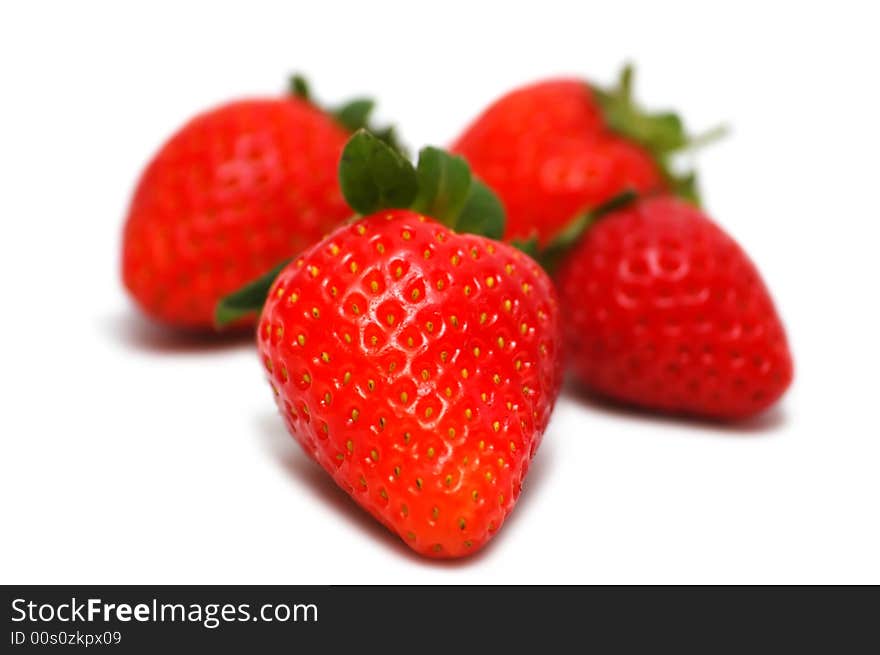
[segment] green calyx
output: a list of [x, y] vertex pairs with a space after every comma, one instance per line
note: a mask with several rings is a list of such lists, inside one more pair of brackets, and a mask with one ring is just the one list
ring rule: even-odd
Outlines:
[[[339, 181], [344, 196], [350, 207], [359, 215], [367, 215], [386, 209], [409, 209], [434, 219], [456, 231], [473, 233], [499, 240], [504, 233], [505, 219], [502, 203], [489, 188], [473, 176], [467, 163], [461, 158], [434, 147], [422, 148], [416, 167], [384, 140], [361, 128], [352, 135], [344, 148], [339, 167]], [[215, 309], [215, 325], [221, 327], [260, 311], [275, 278], [288, 263], [289, 258], [269, 272], [219, 301]]]
[[461, 158], [434, 147], [422, 148], [415, 166], [367, 130], [361, 129], [350, 138], [343, 151], [339, 168], [340, 186], [348, 204], [361, 215], [371, 214], [383, 209], [406, 208], [428, 216], [459, 232], [469, 232], [499, 240], [504, 232], [505, 219], [503, 207], [493, 191], [473, 176], [467, 163]]
[[398, 139], [394, 126], [377, 127], [370, 125], [370, 116], [375, 106], [375, 102], [369, 98], [355, 98], [336, 108], [328, 107], [323, 107], [316, 102], [312, 94], [310, 86], [304, 77], [299, 74], [294, 74], [289, 80], [289, 91], [292, 95], [319, 107], [331, 115], [341, 125], [350, 132], [354, 132], [360, 129], [368, 129], [381, 140], [397, 151], [405, 154], [405, 149]]
[[682, 152], [700, 147], [723, 136], [726, 131], [724, 127], [718, 127], [700, 136], [690, 136], [686, 131], [682, 120], [677, 114], [667, 111], [650, 113], [635, 104], [632, 95], [634, 69], [632, 65], [626, 65], [621, 72], [617, 86], [613, 89], [591, 88], [600, 107], [606, 122], [612, 131], [639, 144], [650, 153], [662, 172], [673, 193], [699, 205], [699, 196], [695, 173], [691, 171], [682, 174], [676, 173], [672, 165], [673, 156]]

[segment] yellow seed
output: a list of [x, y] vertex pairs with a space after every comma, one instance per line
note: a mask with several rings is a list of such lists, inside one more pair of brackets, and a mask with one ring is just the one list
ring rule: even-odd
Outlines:
[[380, 430], [384, 430], [386, 424], [386, 420], [384, 417], [380, 417], [378, 421], [378, 426]]
[[408, 444], [410, 441], [411, 437], [411, 433], [407, 432], [405, 432], [404, 435], [404, 442]]
[[512, 308], [512, 303], [509, 299], [505, 299], [503, 305], [505, 311], [510, 312]]
[[503, 505], [504, 503], [504, 495], [500, 493], [498, 497], [499, 505]]
[[356, 409], [352, 409], [351, 416], [351, 417], [353, 421], [358, 419], [359, 415], [359, 410], [355, 408]]
[[331, 396], [330, 392], [325, 392], [324, 397], [324, 401], [326, 405], [330, 405], [332, 400], [332, 396]]
[[484, 476], [487, 481], [491, 481], [493, 477], [491, 471], [486, 471], [486, 472]]
[[494, 421], [492, 425], [494, 431], [497, 432], [499, 431], [500, 427], [500, 422], [498, 421]]
[[420, 297], [420, 293], [419, 289], [415, 288], [411, 293], [411, 296], [412, 300], [416, 300]]
[[431, 253], [432, 254], [430, 249], [425, 249], [423, 253], [423, 255], [425, 259], [429, 259], [431, 257]]
[[444, 481], [446, 486], [451, 486], [453, 480], [452, 475], [450, 475], [448, 474], [445, 478], [445, 480]]
[[393, 314], [388, 314], [386, 318], [386, 321], [390, 327], [395, 323], [395, 318]]
[[460, 530], [464, 530], [466, 527], [466, 523], [465, 519], [461, 518], [459, 518], [458, 523]]
[[464, 290], [465, 297], [466, 296], [470, 296], [471, 292], [471, 288], [470, 285], [465, 285]]
[[517, 359], [515, 362], [515, 368], [516, 370], [520, 370], [522, 366], [522, 364], [521, 360]]
[[511, 411], [513, 410], [513, 406], [511, 401], [507, 401], [506, 406], [509, 411]]
[[479, 347], [475, 347], [473, 350], [473, 353], [475, 357], [479, 357], [480, 353], [480, 351]]
[[450, 387], [446, 387], [446, 388], [444, 391], [444, 392], [447, 397], [451, 397], [453, 392], [452, 393], [452, 389]]
[[501, 380], [500, 375], [496, 373], [496, 374], [493, 375], [493, 382], [496, 384], [500, 384]]
[[478, 257], [478, 249], [475, 247], [473, 247], [470, 252], [472, 258], [477, 259]]
[[330, 249], [331, 254], [334, 256], [338, 254], [340, 250], [339, 251], [339, 247], [335, 244], [331, 244], [329, 249]]
[[451, 264], [455, 266], [459, 265], [460, 262], [460, 258], [457, 254], [453, 254], [451, 258]]
[[432, 517], [435, 521], [439, 516], [439, 508], [435, 506], [432, 509]]
[[516, 450], [516, 444], [512, 441], [510, 441], [509, 445], [511, 452], [515, 452]]
[[467, 420], [471, 420], [473, 415], [473, 413], [471, 409], [470, 408], [466, 408], [465, 411], [465, 415], [467, 419]]
[[522, 285], [522, 289], [524, 293], [529, 294], [531, 290], [531, 285], [528, 285], [530, 284], [524, 282]]
[[373, 279], [370, 283], [370, 288], [373, 293], [377, 293], [379, 289], [379, 286], [377, 281]]
[[303, 383], [310, 384], [311, 380], [310, 374], [306, 373], [302, 376]]
[[481, 395], [481, 399], [485, 404], [487, 401], [488, 397], [486, 392], [482, 392]]
[[467, 369], [462, 369], [461, 372], [461, 376], [466, 379], [468, 378], [469, 374]]
[[471, 494], [472, 500], [477, 501], [479, 495], [477, 490], [473, 490]]
[[494, 246], [495, 245], [490, 244], [487, 246], [487, 250], [490, 254], [494, 254], [496, 250]]
[[291, 293], [287, 300], [291, 303], [296, 303], [299, 297], [297, 293]]
[[408, 240], [411, 238], [411, 234], [408, 230], [404, 230], [402, 233], [402, 237], [404, 240]]
[[513, 265], [508, 263], [505, 267], [505, 270], [508, 275], [510, 275], [513, 273], [514, 269]]
[[398, 266], [395, 270], [395, 277], [399, 278], [402, 276], [403, 272], [403, 271], [402, 267]]
[[335, 456], [337, 460], [341, 462], [342, 461], [344, 460], [344, 456], [340, 453]]
[[505, 339], [504, 341], [503, 337], [498, 337], [497, 342], [498, 346], [501, 348], [503, 348], [505, 344]]
[[354, 261], [352, 261], [349, 266], [351, 273], [356, 273], [358, 270], [358, 264]]
[[329, 430], [328, 424], [325, 422], [323, 422], [321, 428], [322, 432], [326, 435], [328, 434]]
[[418, 489], [422, 489], [423, 485], [423, 481], [421, 478], [417, 478], [416, 480], [416, 484]]
[[478, 444], [478, 448], [482, 451], [485, 447], [485, 442], [484, 440], [480, 440]]
[[343, 384], [346, 385], [350, 382], [351, 378], [351, 374], [348, 370], [344, 373], [343, 380]]
[[311, 265], [309, 268], [309, 272], [310, 274], [313, 278], [318, 276], [319, 272], [319, 270], [317, 266]]
[[283, 296], [285, 291], [286, 290], [282, 287], [279, 287], [276, 292], [276, 296], [279, 298]]
[[443, 280], [438, 280], [436, 283], [436, 288], [439, 290], [443, 290], [445, 284]]
[[493, 277], [489, 277], [485, 280], [487, 287], [491, 288], [494, 286], [495, 282], [495, 278]]
[[374, 449], [370, 451], [370, 456], [373, 461], [378, 461], [379, 457], [378, 452]]
[[352, 342], [352, 338], [350, 334], [346, 333], [344, 334], [343, 335], [343, 339], [344, 339], [346, 343], [351, 344]]
[[322, 362], [323, 360], [326, 364], [327, 363], [331, 360], [330, 359], [329, 353], [325, 352], [322, 352], [321, 356]]
[[497, 463], [498, 466], [503, 468], [505, 464], [505, 462], [503, 458], [498, 458]]
[[386, 500], [388, 499], [388, 496], [386, 491], [384, 488], [380, 490], [380, 497]]
[[338, 290], [336, 286], [332, 286], [330, 290], [330, 293], [332, 297], [336, 297], [338, 294]]
[[346, 447], [349, 453], [353, 453], [353, 444], [352, 440], [348, 440], [346, 443]]
[[384, 244], [381, 243], [377, 243], [376, 248], [377, 252], [380, 254], [384, 254], [385, 250]]
[[453, 315], [450, 317], [450, 321], [453, 326], [457, 328], [459, 325], [459, 321], [457, 317], [458, 316]]
[[406, 403], [408, 400], [408, 396], [407, 392], [401, 392], [400, 397], [400, 399], [402, 403]]
[[[400, 466], [395, 466], [393, 470], [394, 475], [397, 477], [399, 477], [401, 472], [401, 470]], [[405, 504], [404, 507], [406, 507]]]
[[375, 388], [375, 384], [374, 380], [370, 379], [369, 379], [367, 383], [367, 386], [369, 391], [373, 391]]
[[488, 317], [486, 312], [482, 312], [480, 316], [480, 321], [479, 319], [480, 324], [485, 324], [487, 320]]
[[366, 232], [366, 228], [362, 225], [358, 225], [357, 228], [357, 233], [360, 235], [364, 235]]
[[440, 358], [442, 362], [446, 362], [448, 357], [448, 352], [446, 351], [441, 351], [440, 356]]
[[311, 311], [312, 316], [316, 319], [320, 317], [320, 313], [318, 309], [319, 308], [313, 307]]
[[454, 428], [449, 428], [448, 431], [448, 435], [450, 438], [454, 438], [456, 434], [456, 433]]
[[421, 371], [421, 376], [423, 380], [428, 380], [429, 378], [429, 373], [426, 368]]
[[433, 458], [435, 454], [435, 450], [433, 447], [429, 447], [427, 451], [427, 457], [429, 458]]
[[376, 346], [378, 341], [378, 337], [374, 335], [374, 336], [371, 337], [371, 345]]
[[528, 330], [528, 326], [526, 323], [522, 323], [520, 327], [520, 330], [521, 334], [526, 334]]
[[429, 407], [425, 410], [424, 414], [425, 418], [429, 418], [432, 416], [433, 412], [433, 408]]
[[355, 315], [359, 315], [360, 311], [360, 310], [357, 304], [355, 302], [352, 306], [352, 311]]
[[413, 337], [408, 337], [407, 340], [407, 345], [408, 347], [412, 347], [414, 345], [414, 341]]

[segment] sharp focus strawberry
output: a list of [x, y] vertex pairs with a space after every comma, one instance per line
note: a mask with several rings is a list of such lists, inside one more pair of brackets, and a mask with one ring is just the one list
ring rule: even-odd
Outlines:
[[[549, 417], [560, 384], [559, 313], [551, 280], [533, 260], [511, 246], [461, 230], [478, 229], [494, 235], [501, 232], [503, 215], [487, 189], [473, 180], [462, 161], [430, 148], [421, 153], [417, 175], [407, 163], [382, 149], [363, 131], [351, 139], [341, 166], [342, 185], [353, 207], [370, 216], [340, 228], [292, 261], [273, 281], [258, 326], [258, 348], [282, 414], [295, 439], [356, 501], [415, 550], [429, 557], [460, 557], [477, 551], [494, 535], [512, 509]], [[244, 308], [243, 297], [260, 300], [251, 289], [221, 305], [218, 313], [228, 321]], [[405, 205], [419, 209], [380, 209], [384, 205]], [[460, 233], [424, 215], [429, 211]]]
[[782, 395], [792, 380], [793, 366], [784, 329], [759, 273], [740, 247], [698, 209], [681, 200], [666, 196], [643, 200], [599, 219], [563, 260], [556, 276], [561, 306], [568, 310], [564, 330], [569, 362], [578, 380], [604, 396], [651, 409], [726, 419], [746, 418], [768, 407]]
[[363, 123], [372, 104], [365, 100], [355, 101], [332, 114], [311, 103], [301, 79], [295, 78], [295, 93], [288, 97], [235, 101], [197, 116], [165, 143], [144, 171], [133, 196], [124, 231], [122, 259], [123, 282], [144, 313], [171, 326], [199, 329], [211, 328], [215, 303], [223, 296], [323, 236], [350, 215], [336, 181], [336, 166], [349, 133]]
[[625, 190], [646, 193], [672, 189], [689, 196], [696, 194], [693, 175], [677, 177], [670, 171], [668, 159], [673, 153], [691, 144], [678, 117], [672, 113], [646, 114], [633, 104], [631, 97], [631, 68], [625, 68], [618, 89], [605, 91], [576, 78], [543, 81], [512, 91], [495, 102], [474, 121], [452, 146], [452, 150], [465, 157], [476, 174], [499, 194], [507, 214], [506, 240], [536, 240], [544, 246], [577, 215], [604, 203]]

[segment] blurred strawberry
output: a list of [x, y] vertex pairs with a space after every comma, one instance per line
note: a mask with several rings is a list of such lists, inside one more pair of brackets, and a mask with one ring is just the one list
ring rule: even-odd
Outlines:
[[670, 195], [642, 200], [599, 218], [564, 257], [555, 276], [566, 320], [563, 324], [569, 364], [576, 378], [588, 387], [609, 398], [651, 409], [726, 419], [746, 418], [772, 405], [785, 391], [793, 378], [793, 365], [782, 323], [761, 276], [740, 246], [697, 208]]
[[324, 110], [311, 101], [304, 80], [295, 76], [289, 97], [237, 100], [194, 117], [166, 142], [148, 165], [135, 190], [124, 229], [122, 253], [122, 275], [126, 287], [145, 314], [167, 325], [198, 330], [211, 328], [215, 303], [223, 296], [321, 238], [351, 214], [341, 194], [337, 180], [337, 164], [349, 133], [365, 124], [373, 102], [358, 99], [335, 111]]
[[606, 202], [627, 189], [643, 193], [671, 190], [686, 197], [696, 198], [694, 175], [676, 176], [670, 168], [670, 156], [694, 143], [686, 134], [679, 116], [668, 112], [649, 114], [635, 105], [632, 99], [632, 67], [625, 67], [617, 89], [605, 90], [578, 79], [546, 80], [512, 91], [495, 102], [471, 124], [452, 146], [452, 150], [464, 156], [476, 174], [500, 196], [507, 214], [506, 241], [536, 239], [539, 245], [544, 246], [577, 215]]

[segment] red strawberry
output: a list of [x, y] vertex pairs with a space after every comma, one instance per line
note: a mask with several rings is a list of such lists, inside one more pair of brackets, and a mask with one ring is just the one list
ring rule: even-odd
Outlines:
[[544, 246], [579, 213], [602, 204], [627, 189], [643, 193], [676, 188], [683, 194], [695, 194], [692, 175], [676, 179], [667, 166], [669, 156], [690, 143], [677, 116], [670, 113], [648, 115], [633, 105], [631, 98], [631, 68], [625, 68], [619, 88], [608, 92], [575, 78], [543, 81], [513, 91], [498, 100], [479, 116], [452, 146], [452, 150], [464, 156], [478, 176], [500, 195], [507, 214], [506, 240], [527, 240], [535, 237]]
[[646, 199], [599, 219], [563, 261], [556, 276], [561, 304], [569, 313], [563, 330], [571, 365], [578, 380], [605, 396], [651, 409], [728, 419], [745, 418], [766, 409], [782, 395], [792, 380], [793, 366], [783, 327], [759, 272], [737, 244], [695, 206], [667, 196]]
[[124, 230], [122, 272], [125, 285], [146, 315], [169, 325], [197, 329], [211, 328], [214, 306], [219, 299], [277, 263], [313, 243], [350, 215], [336, 181], [336, 166], [350, 130], [362, 125], [371, 104], [365, 100], [355, 101], [333, 115], [310, 102], [301, 79], [294, 80], [297, 93], [288, 97], [236, 101], [201, 114], [190, 121], [162, 147], [143, 173], [134, 194]]
[[[475, 234], [458, 233], [416, 211], [387, 208], [335, 231], [282, 270], [269, 291], [258, 329], [258, 347], [283, 417], [298, 442], [354, 499], [416, 551], [430, 557], [460, 557], [477, 551], [494, 535], [512, 509], [549, 418], [561, 379], [559, 313], [551, 280], [532, 259], [512, 247]], [[391, 153], [377, 150], [359, 159], [358, 148], [377, 147], [362, 131], [348, 145], [340, 173], [351, 204], [366, 213], [388, 203], [432, 209], [460, 230], [493, 223], [500, 209], [484, 186], [472, 181], [464, 163], [432, 148], [421, 152], [416, 193], [414, 172], [404, 160], [377, 161]], [[221, 306], [220, 315], [243, 305], [241, 296]], [[388, 181], [394, 176], [405, 178], [400, 186]], [[374, 186], [389, 183], [388, 193]]]

